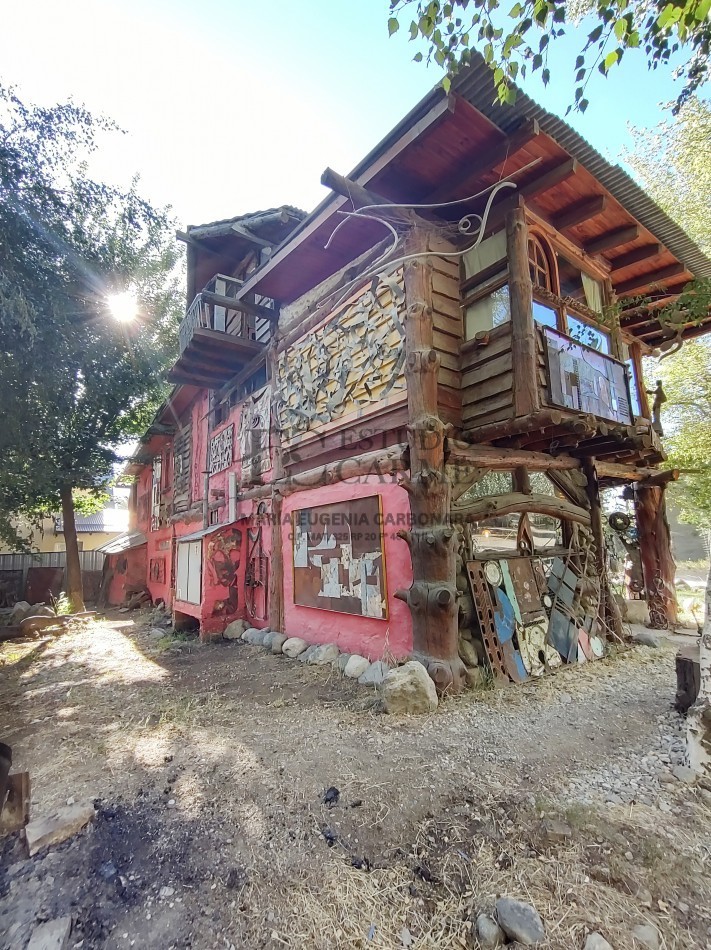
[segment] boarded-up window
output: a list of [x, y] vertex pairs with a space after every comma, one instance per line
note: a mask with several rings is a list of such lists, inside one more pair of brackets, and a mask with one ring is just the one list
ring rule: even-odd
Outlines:
[[190, 473], [191, 451], [191, 427], [188, 425], [175, 435], [174, 442], [174, 462], [173, 469], [174, 477], [173, 508], [176, 513], [185, 510], [190, 506]]

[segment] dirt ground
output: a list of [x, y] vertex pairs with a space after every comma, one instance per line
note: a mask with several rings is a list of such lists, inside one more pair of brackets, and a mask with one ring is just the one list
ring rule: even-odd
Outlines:
[[[684, 723], [673, 712], [675, 644], [668, 640], [660, 651], [641, 648], [522, 686], [476, 691], [446, 702], [429, 718], [394, 718], [379, 712], [376, 694], [327, 669], [316, 669], [237, 641], [209, 645], [173, 640], [151, 630], [144, 615], [111, 613], [106, 621], [87, 623], [55, 639], [0, 644], [0, 738], [13, 746], [14, 770], [30, 769], [33, 818], [71, 801], [96, 803], [96, 821], [70, 841], [30, 858], [20, 834], [0, 841], [0, 948], [24, 948], [35, 923], [69, 914], [74, 921], [70, 946], [86, 948], [402, 948], [477, 947], [473, 921], [503, 894], [533, 902], [544, 920], [550, 949], [583, 948], [588, 931], [600, 931], [616, 950], [636, 947], [633, 926], [651, 922], [658, 930], [661, 950], [711, 947], [711, 793], [673, 778]], [[552, 817], [565, 819], [569, 834], [551, 837], [544, 822]], [[323, 802], [331, 786], [338, 790], [337, 801]]]

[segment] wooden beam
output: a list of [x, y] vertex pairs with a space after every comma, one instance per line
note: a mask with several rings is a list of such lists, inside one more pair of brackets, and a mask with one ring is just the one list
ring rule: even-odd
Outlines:
[[574, 227], [600, 214], [607, 208], [607, 195], [596, 195], [576, 202], [570, 205], [562, 211], [553, 216], [552, 222], [557, 230], [563, 230], [567, 228]]
[[639, 483], [640, 488], [645, 487], [662, 486], [667, 484], [671, 481], [676, 481], [680, 478], [681, 471], [675, 468], [661, 472], [657, 472], [642, 479]]
[[651, 285], [664, 281], [669, 278], [682, 274], [687, 270], [683, 263], [678, 262], [662, 268], [638, 276], [622, 282], [615, 286], [615, 290], [618, 295], [625, 295], [635, 291], [642, 290]]
[[216, 401], [221, 403], [225, 399], [230, 396], [232, 392], [241, 386], [256, 372], [266, 363], [267, 357], [267, 348], [265, 348], [259, 353], [241, 370], [230, 380], [224, 384], [217, 394]]
[[452, 519], [456, 521], [479, 522], [517, 512], [524, 512], [547, 515], [585, 525], [590, 525], [590, 515], [588, 511], [566, 500], [545, 494], [513, 492], [502, 495], [485, 497], [478, 499], [470, 505], [459, 507], [452, 512]]
[[664, 250], [663, 245], [657, 243], [636, 248], [611, 260], [611, 275], [614, 275], [627, 267], [661, 254]]
[[532, 471], [562, 470], [577, 469], [581, 464], [579, 460], [566, 455], [553, 456], [540, 452], [494, 446], [474, 445], [458, 440], [448, 439], [445, 450], [448, 464], [452, 465], [463, 464], [490, 470], [504, 470], [524, 466]]
[[573, 176], [577, 172], [578, 164], [577, 159], [569, 158], [550, 167], [541, 175], [519, 186], [518, 192], [526, 198], [532, 198], [554, 187]]
[[206, 302], [214, 305], [223, 307], [230, 310], [245, 312], [255, 316], [259, 316], [271, 321], [274, 321], [278, 316], [278, 311], [245, 300], [228, 297], [209, 291], [203, 290], [200, 295]]
[[435, 203], [459, 197], [466, 197], [469, 190], [484, 173], [494, 170], [497, 166], [511, 158], [526, 145], [541, 133], [537, 120], [526, 120], [495, 148], [486, 150], [483, 156], [479, 150], [471, 161], [455, 174], [447, 176], [446, 180], [427, 196], [427, 203]]
[[475, 443], [482, 443], [527, 433], [534, 433], [539, 430], [543, 430], [548, 427], [560, 425], [564, 417], [564, 411], [555, 409], [546, 409], [528, 416], [508, 419], [479, 426], [472, 424], [464, 434], [466, 440]]
[[585, 252], [589, 254], [595, 254], [630, 242], [639, 238], [640, 228], [638, 224], [615, 229], [587, 242], [584, 246]]
[[[370, 205], [385, 205], [390, 204], [388, 199], [370, 191], [358, 183], [339, 174], [330, 168], [326, 168], [321, 177], [321, 184], [351, 201], [356, 209]], [[386, 214], [392, 218], [409, 226], [416, 224], [417, 218], [414, 212], [401, 208], [388, 208]]]
[[214, 390], [221, 384], [222, 380], [215, 378], [214, 376], [210, 378], [192, 374], [187, 371], [181, 371], [174, 369], [169, 371], [167, 378], [171, 382], [182, 385], [186, 385]]
[[237, 235], [262, 248], [272, 248], [280, 241], [269, 241], [259, 237], [238, 223], [233, 223], [231, 226], [231, 230]]
[[[345, 199], [340, 196], [329, 195], [308, 217], [284, 246], [277, 248], [272, 256], [246, 280], [240, 291], [240, 296], [256, 290], [262, 280], [283, 262], [292, 251], [316, 232], [327, 222], [333, 220], [337, 210], [345, 208]], [[362, 171], [355, 176], [355, 180], [360, 184], [365, 186], [381, 171], [393, 162], [401, 152], [456, 108], [456, 97], [441, 96], [418, 121], [411, 126]]]
[[600, 256], [594, 257], [586, 254], [581, 243], [570, 235], [566, 235], [555, 228], [551, 218], [532, 200], [528, 200], [525, 206], [526, 214], [531, 223], [542, 229], [556, 250], [558, 250], [573, 263], [577, 264], [581, 269], [602, 280], [606, 277], [609, 271], [609, 265], [606, 259]]
[[659, 474], [656, 469], [648, 467], [638, 467], [617, 463], [597, 460], [595, 466], [600, 478], [609, 478], [624, 481], [636, 481]]
[[282, 477], [269, 484], [255, 487], [239, 493], [238, 501], [257, 500], [271, 497], [273, 492], [286, 496], [302, 491], [343, 481], [354, 478], [361, 478], [371, 475], [389, 475], [406, 470], [408, 466], [408, 444], [399, 443], [392, 446], [328, 463], [295, 475]]

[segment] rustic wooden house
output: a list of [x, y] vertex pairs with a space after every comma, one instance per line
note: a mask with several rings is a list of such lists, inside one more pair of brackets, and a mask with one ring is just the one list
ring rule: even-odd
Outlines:
[[[327, 169], [328, 196], [307, 218], [290, 207], [191, 229], [181, 236], [188, 248], [188, 311], [181, 330], [181, 354], [170, 376], [176, 387], [133, 458], [135, 522], [124, 551], [113, 555], [115, 599], [141, 575], [152, 596], [170, 604], [178, 620], [193, 617], [205, 635], [218, 633], [234, 618], [371, 656], [415, 654], [424, 660], [439, 689], [460, 689], [475, 662], [516, 681], [552, 665], [594, 658], [620, 630], [619, 608], [607, 581], [600, 486], [624, 484], [635, 503], [646, 593], [658, 617], [674, 621], [673, 565], [664, 510], [665, 471], [658, 413], [642, 384], [641, 359], [709, 329], [684, 317], [683, 287], [693, 278], [711, 277], [711, 262], [621, 169], [608, 163], [570, 127], [520, 93], [514, 106], [498, 106], [488, 69], [479, 62], [459, 75], [449, 96], [435, 89], [345, 178]], [[658, 314], [679, 300], [673, 329]]]

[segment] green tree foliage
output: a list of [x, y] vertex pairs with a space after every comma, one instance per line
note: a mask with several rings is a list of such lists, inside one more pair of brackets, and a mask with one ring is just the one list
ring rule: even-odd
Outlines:
[[[633, 129], [634, 147], [624, 156], [645, 188], [663, 209], [681, 225], [707, 254], [711, 254], [711, 165], [708, 160], [708, 144], [711, 140], [711, 106], [706, 102], [692, 96], [673, 119], [662, 122], [651, 130]], [[670, 488], [670, 494], [679, 507], [681, 520], [711, 531], [711, 345], [707, 339], [686, 342], [678, 353], [657, 361], [646, 361], [645, 372], [648, 387], [652, 388], [655, 379], [661, 379], [667, 400], [663, 407], [663, 419], [669, 463], [687, 471], [677, 484]]]
[[704, 252], [711, 255], [711, 162], [709, 158], [709, 144], [711, 140], [711, 105], [698, 97], [691, 97], [674, 118], [664, 121], [652, 129], [633, 129], [634, 147], [626, 152], [624, 157], [645, 189], [666, 212], [680, 224]]
[[708, 79], [711, 44], [711, 0], [581, 0], [572, 4], [567, 0], [518, 0], [502, 4], [496, 0], [391, 0], [388, 30], [392, 34], [409, 21], [409, 34], [412, 41], [424, 40], [426, 53], [417, 52], [414, 59], [432, 61], [446, 69], [445, 88], [459, 68], [469, 62], [474, 48], [479, 50], [493, 71], [498, 96], [501, 102], [512, 102], [515, 98], [514, 82], [528, 71], [540, 71], [544, 84], [550, 80], [548, 60], [549, 43], [562, 36], [584, 13], [591, 27], [583, 38], [575, 64], [574, 104], [582, 111], [588, 106], [585, 90], [591, 74], [596, 70], [606, 75], [621, 61], [629, 49], [640, 48], [652, 69], [667, 63], [680, 48], [688, 53], [688, 59], [681, 69], [685, 82], [678, 103], [679, 107]]
[[[12, 91], [0, 86], [0, 395], [5, 423], [0, 428], [0, 538], [16, 543], [11, 515], [59, 509], [62, 493], [71, 490], [100, 491], [112, 474], [119, 446], [141, 433], [164, 393], [163, 372], [175, 357], [178, 320], [181, 312], [179, 260], [167, 211], [155, 210], [137, 194], [136, 184], [124, 191], [93, 180], [86, 167], [98, 134], [114, 127], [72, 103], [45, 108], [26, 105]], [[114, 293], [135, 293], [137, 318], [131, 323], [114, 320], [109, 304]]]
[[685, 471], [677, 483], [670, 487], [670, 497], [678, 507], [680, 520], [711, 532], [711, 347], [706, 340], [686, 343], [679, 354], [658, 362], [655, 368], [658, 378], [662, 379], [667, 401], [664, 407], [665, 448], [669, 456], [668, 464]]

